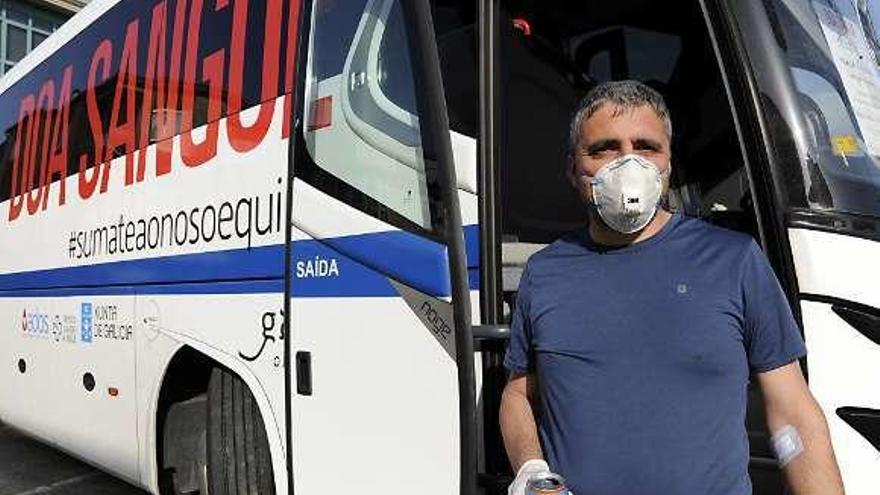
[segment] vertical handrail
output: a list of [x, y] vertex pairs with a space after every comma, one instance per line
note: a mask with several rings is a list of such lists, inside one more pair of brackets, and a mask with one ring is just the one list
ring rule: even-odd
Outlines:
[[474, 345], [471, 327], [470, 298], [464, 236], [459, 205], [458, 192], [440, 64], [429, 0], [406, 0], [401, 3], [413, 45], [411, 51], [423, 136], [427, 137], [423, 143], [426, 164], [433, 161], [441, 174], [443, 203], [445, 210], [445, 237], [448, 251], [457, 365], [458, 373], [460, 449], [460, 495], [476, 495], [477, 461], [477, 446], [476, 401], [474, 359]]
[[500, 7], [499, 0], [480, 0], [478, 8], [478, 39], [479, 131], [477, 146], [478, 154], [478, 196], [480, 255], [480, 296], [481, 322], [485, 324], [496, 324], [501, 322], [502, 315], [500, 279], [499, 236], [500, 191], [498, 169], [500, 150], [498, 143], [498, 108], [496, 104], [499, 89], [497, 73]]

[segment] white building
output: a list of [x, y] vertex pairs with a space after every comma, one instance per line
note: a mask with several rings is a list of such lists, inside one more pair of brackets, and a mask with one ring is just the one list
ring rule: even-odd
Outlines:
[[0, 0], [0, 75], [4, 74], [12, 66], [38, 45], [71, 16], [85, 5], [88, 0]]

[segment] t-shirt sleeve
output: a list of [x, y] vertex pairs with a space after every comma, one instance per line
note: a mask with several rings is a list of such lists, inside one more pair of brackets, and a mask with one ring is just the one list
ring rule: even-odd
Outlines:
[[786, 297], [767, 259], [756, 243], [751, 241], [744, 263], [742, 277], [742, 286], [745, 340], [751, 373], [759, 373], [769, 371], [789, 363], [806, 355], [806, 348]]
[[509, 344], [504, 362], [505, 367], [513, 373], [526, 373], [534, 371], [534, 355], [532, 345], [532, 328], [530, 315], [531, 297], [529, 267], [527, 263], [519, 284], [515, 307], [512, 318]]

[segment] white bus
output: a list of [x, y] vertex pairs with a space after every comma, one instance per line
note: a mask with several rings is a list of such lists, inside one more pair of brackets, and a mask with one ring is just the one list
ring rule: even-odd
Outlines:
[[[623, 0], [618, 2], [535, 0], [94, 0], [0, 80], [0, 420], [156, 494], [402, 493], [449, 494], [504, 493], [510, 474], [496, 425], [506, 328], [521, 269], [527, 256], [565, 231], [584, 227], [584, 211], [564, 178], [568, 119], [579, 98], [600, 81], [629, 78], [642, 80], [665, 94], [673, 115], [675, 173], [669, 203], [686, 213], [755, 236], [775, 267], [806, 337], [808, 379], [828, 418], [849, 494], [875, 493], [880, 484], [880, 268], [880, 34], [880, 0]], [[785, 490], [769, 449], [758, 395], [753, 393], [747, 418], [755, 493], [782, 494]]]

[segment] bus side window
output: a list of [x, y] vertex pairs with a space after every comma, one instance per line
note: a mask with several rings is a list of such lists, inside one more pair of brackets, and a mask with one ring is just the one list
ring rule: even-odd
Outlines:
[[299, 175], [308, 182], [357, 208], [385, 221], [407, 229], [425, 232], [438, 232], [440, 226], [439, 209], [439, 176], [434, 164], [423, 159], [424, 144], [418, 114], [418, 100], [413, 77], [409, 43], [400, 3], [395, 0], [380, 0], [341, 2], [319, 0], [314, 3], [314, 19], [309, 54], [304, 136], [310, 161], [298, 169]]

